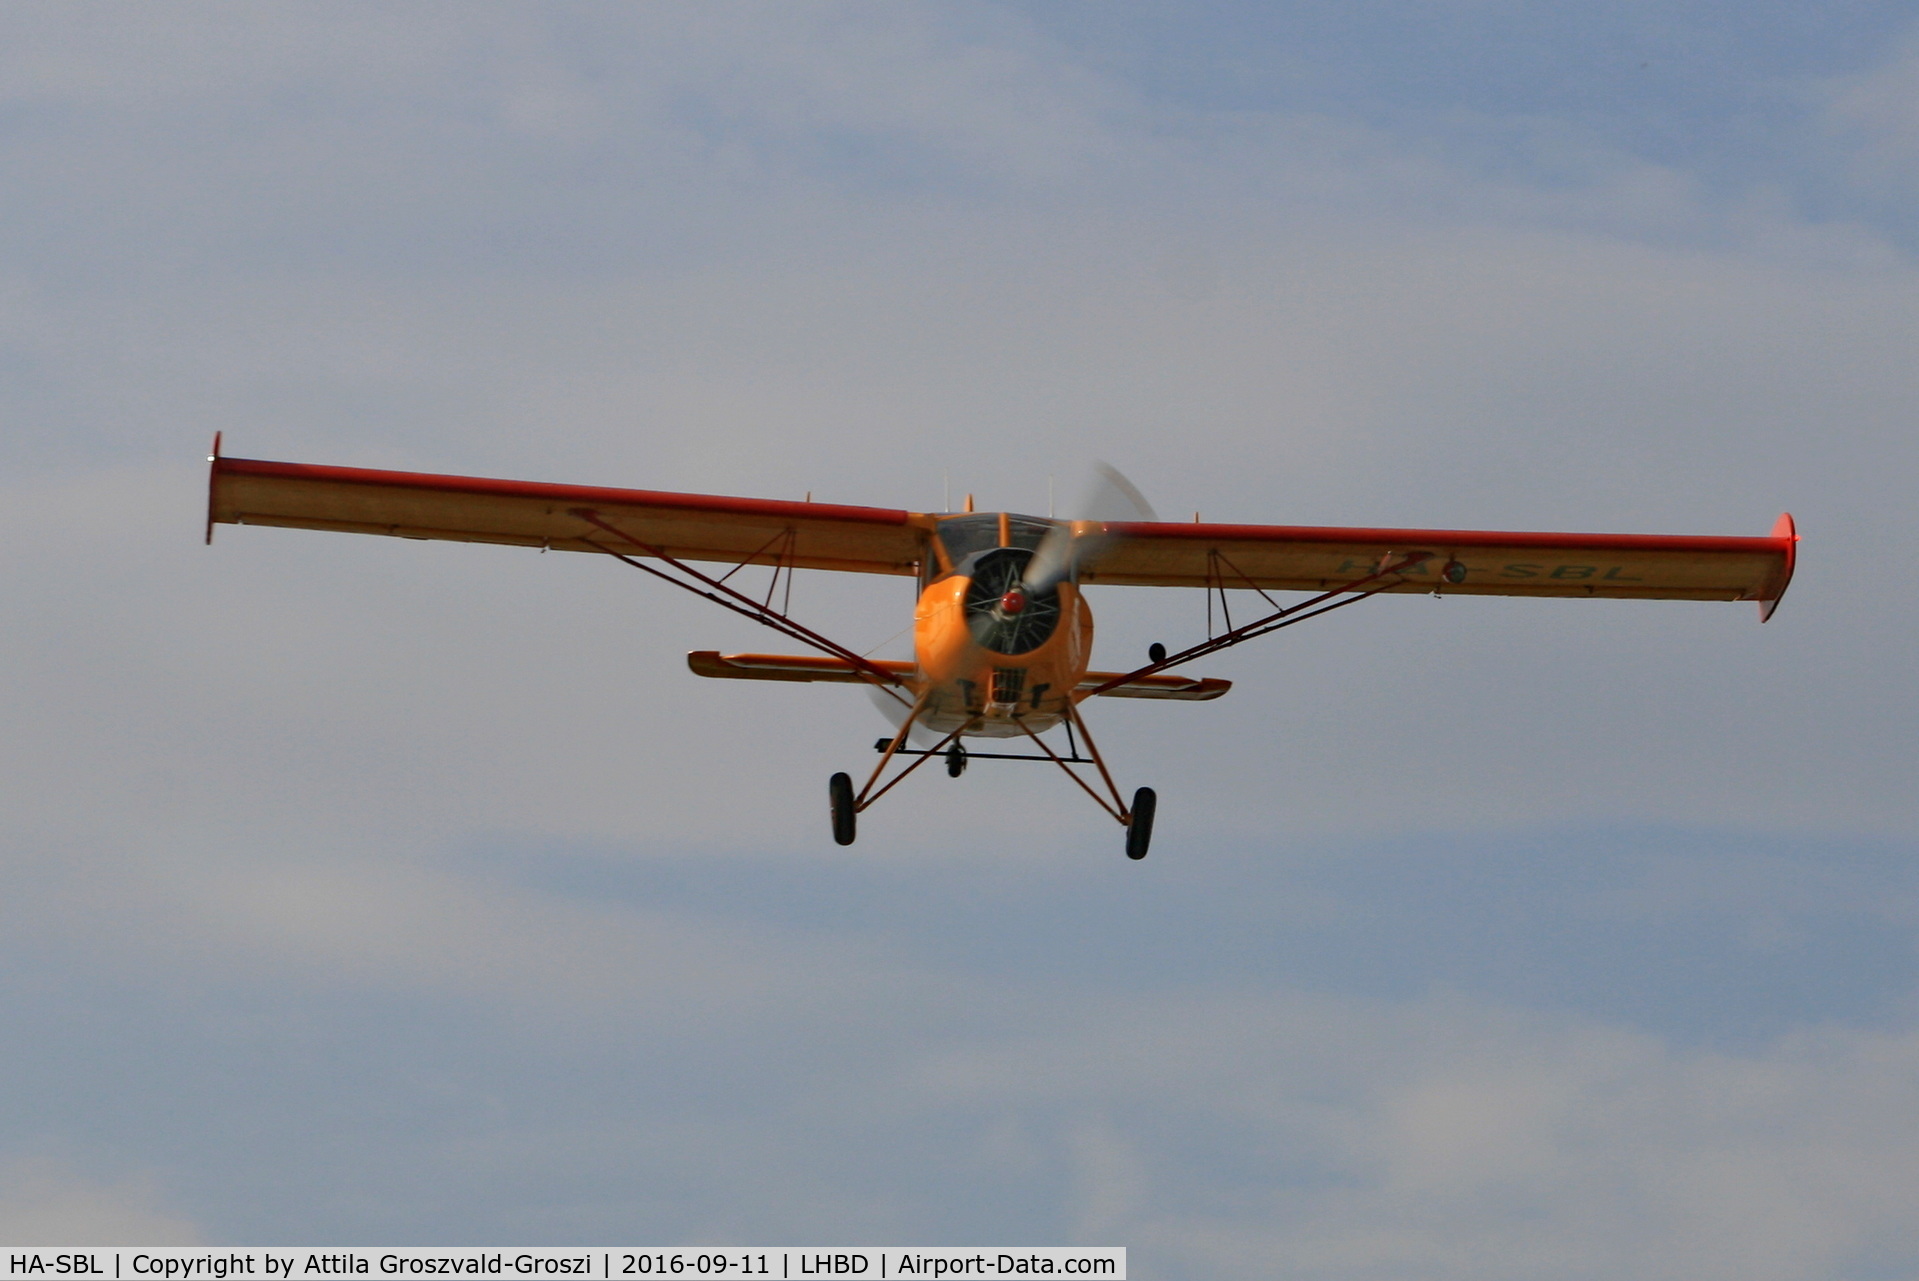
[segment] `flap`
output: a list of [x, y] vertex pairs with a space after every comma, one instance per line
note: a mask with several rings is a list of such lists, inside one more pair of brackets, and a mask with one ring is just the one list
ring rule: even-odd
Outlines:
[[[754, 654], [722, 655], [716, 651], [693, 651], [687, 655], [689, 669], [698, 675], [711, 678], [868, 684], [874, 683], [843, 659], [822, 655], [803, 655], [793, 656]], [[911, 679], [917, 666], [911, 661], [870, 660], [877, 667], [903, 680]]]
[[[1220, 697], [1231, 688], [1231, 681], [1215, 678], [1198, 678], [1163, 672], [1133, 679], [1124, 684], [1101, 691], [1100, 696], [1188, 701], [1208, 701]], [[1079, 691], [1090, 691], [1121, 674], [1110, 672], [1088, 672], [1078, 687]]]

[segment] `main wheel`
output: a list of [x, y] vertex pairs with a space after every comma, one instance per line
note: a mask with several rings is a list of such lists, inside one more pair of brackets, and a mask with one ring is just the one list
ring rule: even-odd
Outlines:
[[836, 844], [851, 845], [855, 840], [857, 811], [852, 783], [850, 776], [843, 772], [832, 775], [829, 784], [829, 789], [833, 834]]
[[964, 773], [968, 763], [966, 751], [959, 743], [955, 742], [946, 753], [946, 769], [949, 777], [958, 778]]
[[1151, 840], [1154, 816], [1156, 808], [1156, 793], [1150, 788], [1141, 787], [1136, 793], [1131, 806], [1131, 818], [1126, 835], [1126, 852], [1129, 859], [1139, 860], [1146, 857]]

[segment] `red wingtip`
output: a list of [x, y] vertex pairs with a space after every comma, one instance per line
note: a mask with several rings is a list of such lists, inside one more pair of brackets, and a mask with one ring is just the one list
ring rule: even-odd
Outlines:
[[1783, 540], [1784, 562], [1775, 584], [1770, 584], [1770, 590], [1760, 602], [1760, 618], [1762, 623], [1768, 621], [1776, 610], [1793, 576], [1796, 560], [1796, 545], [1800, 538], [1796, 531], [1796, 525], [1790, 513], [1781, 513], [1771, 532], [1772, 538]]
[[209, 465], [208, 504], [205, 529], [205, 544], [210, 545], [213, 537], [214, 515], [214, 487], [217, 480], [218, 463], [221, 456], [222, 432], [216, 431], [208, 458]]

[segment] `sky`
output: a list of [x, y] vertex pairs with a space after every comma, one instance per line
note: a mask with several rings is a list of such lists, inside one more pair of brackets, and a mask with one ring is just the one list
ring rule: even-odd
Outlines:
[[[1919, 9], [1908, 3], [1427, 3], [97, 4], [0, 9], [0, 954], [0, 1239], [49, 1243], [1122, 1245], [1145, 1277], [1883, 1279], [1919, 1277], [1919, 821], [1910, 592], [1919, 359]], [[1788, 509], [1805, 537], [1792, 593], [1763, 628], [1752, 605], [1389, 597], [1205, 661], [1235, 688], [1215, 704], [1093, 708], [1120, 784], [1160, 794], [1153, 854], [1129, 863], [1118, 830], [1053, 772], [981, 761], [958, 780], [914, 777], [833, 845], [823, 783], [868, 762], [882, 722], [856, 690], [699, 681], [682, 655], [775, 643], [745, 621], [590, 557], [230, 526], [202, 545], [207, 443], [244, 457], [939, 510], [948, 498], [1033, 513], [1110, 461], [1173, 520], [1762, 535]], [[906, 657], [909, 584], [802, 573], [793, 612], [863, 652]], [[1101, 666], [1204, 635], [1199, 594], [1111, 587], [1094, 596]]]

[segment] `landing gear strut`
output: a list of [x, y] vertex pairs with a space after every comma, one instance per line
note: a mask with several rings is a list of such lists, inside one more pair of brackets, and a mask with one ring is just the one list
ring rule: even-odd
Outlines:
[[[1126, 830], [1126, 855], [1132, 860], [1144, 859], [1149, 849], [1157, 798], [1152, 788], [1138, 788], [1128, 807], [1075, 705], [1069, 702], [1064, 709], [1070, 755], [1063, 757], [1016, 713], [1011, 722], [1040, 749], [1041, 755], [1012, 755], [988, 752], [978, 753], [982, 758], [1051, 761]], [[931, 747], [920, 749], [906, 747], [909, 731], [926, 707], [932, 692], [922, 692], [894, 737], [874, 743], [882, 756], [863, 788], [856, 790], [849, 774], [833, 774], [829, 785], [834, 839], [843, 846], [855, 841], [857, 815], [932, 757], [943, 757], [949, 777], [962, 776], [972, 755], [958, 739], [969, 728], [977, 728], [977, 721], [960, 724]], [[908, 756], [912, 760], [889, 781], [880, 783], [886, 769], [895, 756]], [[1103, 790], [1072, 767], [1076, 764], [1093, 764]]]

